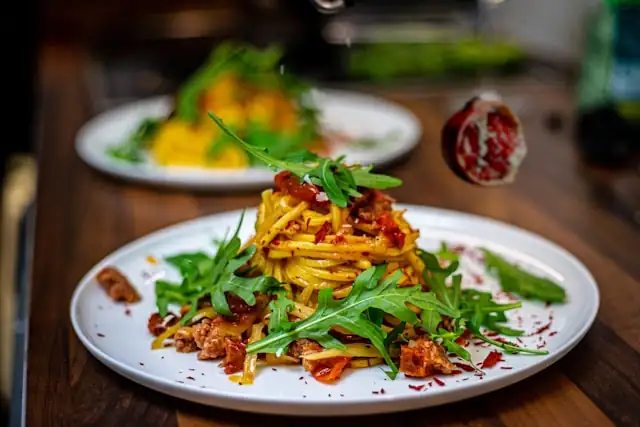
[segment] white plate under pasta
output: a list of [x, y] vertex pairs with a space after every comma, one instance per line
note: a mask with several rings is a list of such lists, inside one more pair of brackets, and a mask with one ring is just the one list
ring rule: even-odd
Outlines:
[[[551, 323], [544, 333], [522, 338], [526, 345], [534, 348], [543, 344], [550, 351], [548, 356], [506, 355], [499, 367], [488, 369], [482, 379], [471, 372], [449, 377], [410, 379], [401, 374], [392, 382], [379, 367], [349, 370], [336, 385], [326, 385], [315, 381], [299, 366], [259, 367], [253, 386], [242, 386], [229, 380], [215, 362], [200, 362], [193, 354], [181, 354], [170, 349], [150, 351], [151, 337], [145, 327], [148, 316], [156, 310], [153, 281], [158, 278], [178, 279], [178, 273], [162, 264], [152, 265], [146, 259], [150, 255], [159, 259], [176, 253], [201, 250], [210, 251], [212, 238], [221, 238], [227, 228], [233, 228], [239, 220], [240, 211], [209, 216], [164, 229], [131, 243], [103, 259], [80, 282], [71, 302], [71, 321], [78, 337], [93, 355], [116, 372], [150, 388], [178, 397], [209, 405], [254, 412], [296, 415], [352, 415], [399, 411], [442, 404], [489, 392], [521, 380], [545, 368], [565, 354], [580, 340], [593, 322], [599, 303], [597, 286], [586, 268], [569, 253], [539, 236], [499, 222], [456, 212], [415, 206], [399, 206], [407, 211], [405, 217], [412, 226], [420, 230], [419, 244], [426, 249], [436, 249], [441, 241], [473, 247], [483, 246], [500, 253], [535, 273], [553, 278], [565, 288], [569, 297], [565, 305], [548, 307], [541, 303], [525, 302], [522, 308], [509, 313], [510, 318], [525, 330], [535, 332], [541, 324]], [[126, 274], [137, 286], [142, 296], [142, 302], [126, 307], [110, 300], [94, 279], [97, 272], [107, 265], [114, 266]], [[462, 258], [462, 268], [467, 278], [462, 286], [477, 286], [475, 277], [481, 277], [483, 290], [498, 291], [498, 286], [474, 260], [473, 251]], [[239, 234], [244, 240], [254, 233], [253, 221], [246, 220]], [[475, 361], [482, 360], [489, 349], [480, 346], [469, 348]], [[246, 212], [247, 219], [256, 217], [258, 211], [251, 209]]]

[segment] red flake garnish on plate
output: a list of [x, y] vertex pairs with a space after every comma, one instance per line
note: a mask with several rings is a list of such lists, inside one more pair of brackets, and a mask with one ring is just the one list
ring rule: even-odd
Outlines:
[[540, 334], [550, 329], [552, 323], [550, 320], [550, 322], [543, 326], [539, 328], [534, 332], [528, 335], [529, 336], [539, 335]]
[[186, 377], [186, 379], [193, 381], [195, 381], [195, 378], [191, 376], [187, 376], [189, 377]]
[[440, 386], [445, 386], [446, 384], [441, 380], [437, 377], [433, 377], [434, 382]]
[[124, 313], [125, 313], [126, 316], [131, 316], [131, 310], [128, 308], [126, 308]]
[[503, 361], [502, 357], [502, 353], [495, 351], [491, 351], [486, 357], [482, 363], [482, 367], [483, 369], [490, 368], [494, 366], [499, 362]]
[[415, 385], [409, 384], [408, 387], [413, 390], [417, 391], [421, 391], [425, 386], [425, 384], [417, 385]]
[[484, 278], [482, 276], [478, 275], [474, 275], [474, 282], [476, 285], [480, 285], [484, 283]]
[[315, 235], [314, 243], [317, 244], [323, 241], [330, 230], [331, 229], [331, 225], [327, 220], [321, 227]]
[[476, 370], [470, 365], [462, 363], [456, 362], [455, 361], [454, 365], [466, 372], [472, 372]]
[[140, 362], [139, 363], [140, 366], [144, 366], [144, 363]]
[[499, 333], [494, 331], [491, 331], [485, 334], [488, 337], [496, 337], [500, 334]]
[[557, 335], [557, 331], [553, 331], [549, 333], [549, 337], [551, 337]]
[[462, 374], [464, 372], [461, 370], [454, 370], [449, 374], [453, 376]]
[[510, 366], [501, 366], [500, 369], [507, 370], [509, 370], [514, 369]]
[[380, 393], [377, 391], [372, 391], [372, 394], [378, 395]]
[[432, 386], [432, 382], [430, 380], [428, 383], [429, 388], [430, 387]]
[[380, 390], [380, 394], [385, 394], [386, 392], [384, 388], [381, 388]]
[[103, 338], [104, 336], [105, 338], [105, 335], [101, 333], [100, 333], [95, 334], [99, 337]]

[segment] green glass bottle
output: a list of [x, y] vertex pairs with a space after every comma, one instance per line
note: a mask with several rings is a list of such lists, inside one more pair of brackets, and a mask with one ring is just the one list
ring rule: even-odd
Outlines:
[[602, 0], [588, 27], [585, 53], [582, 62], [577, 101], [578, 112], [577, 127], [578, 147], [584, 159], [593, 163], [616, 165], [628, 164], [639, 151], [640, 145], [640, 0]]

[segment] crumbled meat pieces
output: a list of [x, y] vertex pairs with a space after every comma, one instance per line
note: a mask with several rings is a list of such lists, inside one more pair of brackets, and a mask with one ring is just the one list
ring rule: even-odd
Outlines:
[[312, 340], [306, 339], [299, 339], [290, 345], [289, 352], [291, 356], [302, 359], [302, 364], [305, 370], [312, 372], [316, 369], [317, 361], [309, 361], [301, 357], [305, 355], [322, 351], [323, 347], [316, 342]]
[[401, 351], [400, 370], [408, 376], [415, 377], [424, 377], [438, 373], [449, 374], [455, 370], [455, 366], [449, 361], [443, 348], [437, 344], [425, 338], [420, 338], [409, 342], [409, 344], [401, 347]]
[[174, 339], [175, 347], [177, 352], [186, 353], [197, 351], [197, 347], [195, 341], [193, 333], [193, 329], [190, 327], [181, 327], [174, 335]]
[[115, 268], [111, 267], [106, 267], [97, 274], [96, 279], [100, 285], [104, 288], [108, 295], [115, 301], [123, 301], [129, 303], [140, 301], [140, 295], [127, 278]]
[[227, 374], [231, 374], [242, 371], [246, 354], [246, 345], [240, 340], [236, 338], [224, 337], [224, 347], [226, 354], [222, 364], [224, 368], [224, 372]]
[[205, 319], [200, 323], [193, 326], [193, 336], [196, 344], [200, 351], [198, 355], [198, 360], [210, 360], [217, 359], [225, 355], [224, 341], [225, 335], [224, 331], [220, 329], [219, 325], [223, 320], [220, 316], [212, 320], [208, 319]]
[[395, 200], [381, 191], [373, 189], [375, 190], [363, 190], [363, 196], [355, 200], [351, 209], [352, 214], [355, 214], [355, 217], [367, 222], [372, 222], [383, 212], [388, 212], [392, 210], [392, 206]]

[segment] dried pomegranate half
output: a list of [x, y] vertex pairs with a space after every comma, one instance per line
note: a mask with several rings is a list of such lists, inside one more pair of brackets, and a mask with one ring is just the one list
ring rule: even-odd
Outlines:
[[446, 123], [442, 132], [442, 152], [446, 162], [456, 175], [468, 182], [479, 185], [492, 186], [507, 184], [513, 182], [518, 169], [526, 154], [527, 150], [520, 121], [498, 96], [491, 94], [476, 96], [468, 101], [461, 110], [454, 114]]

